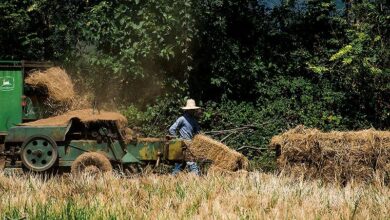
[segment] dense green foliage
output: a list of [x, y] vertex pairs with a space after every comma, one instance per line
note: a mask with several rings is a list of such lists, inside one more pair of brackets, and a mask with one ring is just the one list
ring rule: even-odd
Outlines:
[[[66, 67], [74, 78], [82, 79], [84, 86], [92, 89], [97, 99], [120, 106], [132, 125], [139, 127], [147, 135], [164, 135], [169, 126], [180, 113], [179, 107], [184, 104], [186, 97], [195, 98], [205, 109], [200, 123], [205, 131], [216, 130], [230, 131], [210, 133], [236, 149], [242, 146], [265, 147], [272, 136], [298, 124], [325, 129], [358, 129], [372, 127], [387, 130], [390, 126], [390, 38], [390, 3], [385, 0], [348, 1], [346, 7], [338, 8], [333, 0], [283, 1], [269, 9], [263, 1], [253, 0], [155, 1], [110, 1], [94, 0], [90, 1], [6, 0], [0, 3], [0, 31], [0, 59], [52, 60]], [[248, 150], [247, 155], [257, 157], [266, 153]], [[246, 127], [241, 130], [230, 130], [239, 127]]]

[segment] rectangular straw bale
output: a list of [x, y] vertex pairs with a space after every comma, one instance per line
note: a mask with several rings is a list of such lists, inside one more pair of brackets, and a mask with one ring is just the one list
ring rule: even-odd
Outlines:
[[279, 149], [280, 155], [277, 160], [278, 168], [287, 174], [295, 176], [302, 176], [306, 178], [319, 178], [331, 182], [336, 181], [346, 183], [353, 180], [359, 182], [371, 182], [376, 178], [375, 174], [389, 175], [390, 149], [390, 132], [384, 131], [379, 131], [372, 129], [359, 131], [339, 132], [335, 131], [329, 132], [322, 132], [316, 129], [309, 129], [302, 126], [299, 126], [280, 135], [273, 137], [269, 146], [274, 149]]
[[225, 170], [236, 171], [242, 169], [248, 169], [248, 160], [245, 156], [223, 144], [222, 143], [202, 134], [197, 134], [194, 138], [191, 143], [188, 147], [188, 149], [193, 157], [201, 159], [207, 159], [213, 161], [213, 165]]

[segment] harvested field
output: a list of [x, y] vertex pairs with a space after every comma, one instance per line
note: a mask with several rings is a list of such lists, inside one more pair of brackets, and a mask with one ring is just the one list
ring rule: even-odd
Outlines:
[[43, 71], [38, 71], [32, 72], [25, 80], [25, 82], [33, 87], [46, 89], [50, 99], [54, 101], [63, 102], [70, 102], [75, 96], [74, 86], [72, 81], [67, 73], [62, 69], [58, 67], [53, 67]]
[[224, 169], [228, 171], [237, 171], [241, 169], [247, 169], [249, 162], [245, 156], [223, 144], [222, 143], [202, 134], [200, 134], [195, 136], [191, 143], [188, 143], [189, 156], [202, 159], [207, 159], [213, 161], [213, 166], [217, 166], [219, 168]]
[[77, 118], [82, 122], [87, 124], [91, 122], [98, 121], [116, 121], [120, 127], [125, 127], [127, 124], [127, 120], [122, 114], [115, 112], [110, 112], [102, 111], [98, 112], [91, 109], [85, 109], [81, 110], [77, 110], [68, 112], [62, 115], [57, 116], [39, 120], [22, 124], [22, 125], [35, 126], [63, 126], [68, 125], [71, 119]]
[[384, 131], [379, 131], [372, 129], [353, 132], [340, 132], [334, 131], [325, 133], [315, 129], [309, 129], [302, 126], [300, 126], [272, 138], [271, 143], [272, 148], [280, 148], [280, 155], [277, 161], [278, 166], [281, 171], [287, 174], [297, 177], [302, 177], [310, 179], [319, 178], [328, 182], [336, 182], [344, 184], [351, 181], [362, 182], [389, 182], [390, 168], [389, 164], [390, 160], [390, 132]]
[[210, 175], [199, 177], [189, 174], [182, 174], [174, 177], [169, 175], [163, 176], [150, 175], [142, 177], [128, 179], [113, 175], [104, 175], [98, 178], [85, 175], [75, 177], [69, 176], [60, 176], [51, 178], [31, 175], [5, 177], [0, 170], [0, 219], [149, 219], [336, 219], [387, 219], [390, 214], [390, 189], [386, 187], [369, 185], [349, 185], [342, 187], [335, 185], [325, 185], [317, 181], [305, 181], [292, 178], [260, 173], [249, 173], [245, 175]]

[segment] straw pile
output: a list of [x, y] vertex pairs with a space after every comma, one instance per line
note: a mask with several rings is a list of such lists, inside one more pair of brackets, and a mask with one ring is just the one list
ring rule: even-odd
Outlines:
[[246, 157], [239, 153], [231, 149], [225, 145], [207, 136], [201, 134], [197, 134], [194, 138], [190, 144], [188, 144], [188, 148], [190, 156], [201, 159], [207, 159], [213, 161], [213, 166], [217, 166], [218, 168], [223, 169], [230, 171], [237, 171], [241, 169], [247, 169], [249, 161]]
[[75, 175], [77, 175], [84, 172], [92, 174], [96, 174], [101, 172], [104, 173], [111, 172], [112, 170], [112, 166], [110, 162], [104, 154], [97, 152], [88, 152], [82, 154], [73, 161], [71, 168], [71, 173]]
[[273, 137], [270, 146], [280, 152], [277, 162], [279, 169], [285, 173], [297, 177], [302, 177], [310, 179], [317, 178], [323, 179], [327, 182], [338, 182], [344, 184], [351, 181], [360, 182], [370, 182], [378, 180], [387, 182], [390, 172], [390, 132], [383, 131], [379, 131], [372, 129], [353, 132], [338, 132], [334, 131], [327, 133], [322, 132], [316, 129], [308, 129], [302, 126], [299, 126], [294, 129], [288, 131], [280, 135]]
[[48, 95], [51, 100], [59, 102], [69, 102], [75, 97], [75, 93], [74, 88], [72, 81], [66, 72], [62, 69], [58, 67], [53, 67], [43, 71], [36, 71], [31, 73], [25, 80], [26, 83], [33, 87], [47, 90]]
[[93, 109], [85, 109], [81, 110], [70, 111], [62, 115], [57, 116], [39, 120], [22, 124], [22, 125], [33, 126], [67, 126], [72, 119], [78, 119], [82, 122], [86, 124], [97, 121], [115, 121], [120, 128], [125, 128], [127, 124], [127, 120], [122, 114], [115, 112], [105, 112], [107, 111], [94, 112]]

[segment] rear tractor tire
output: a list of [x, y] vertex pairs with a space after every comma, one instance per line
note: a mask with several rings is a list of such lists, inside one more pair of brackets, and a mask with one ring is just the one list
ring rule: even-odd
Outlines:
[[100, 153], [96, 152], [86, 152], [77, 157], [73, 162], [71, 168], [71, 173], [74, 175], [78, 175], [82, 173], [86, 173], [94, 175], [102, 173], [112, 172], [112, 166], [108, 158], [104, 155]]

